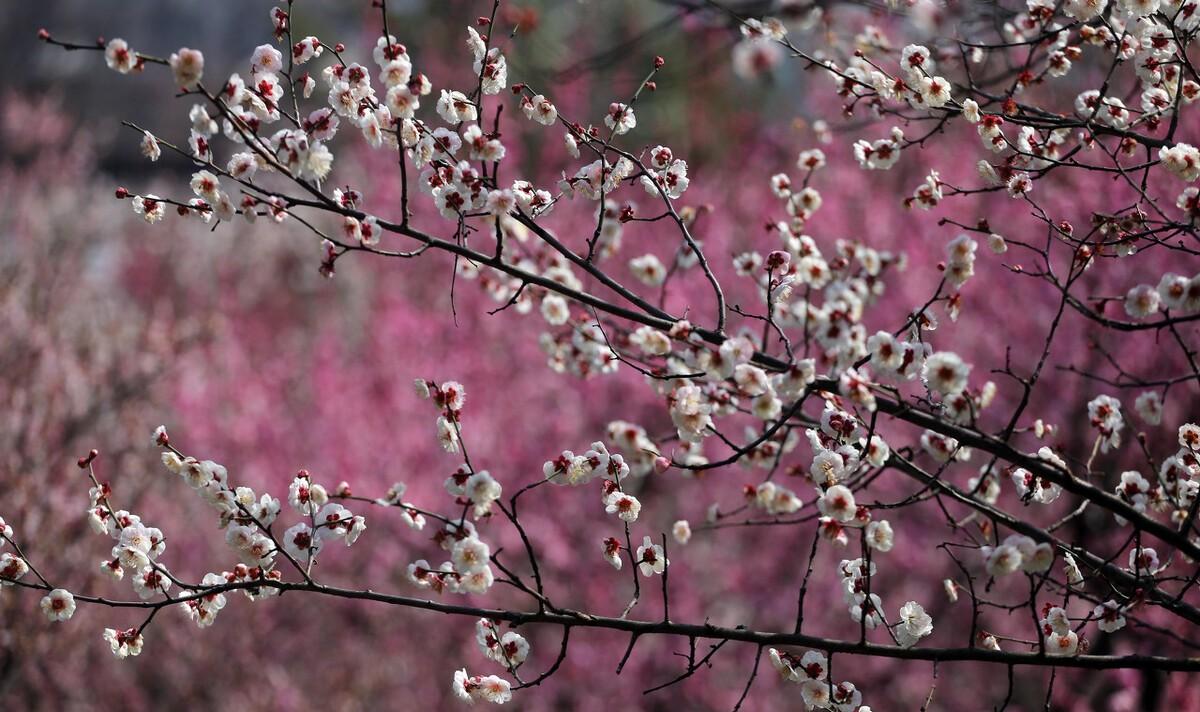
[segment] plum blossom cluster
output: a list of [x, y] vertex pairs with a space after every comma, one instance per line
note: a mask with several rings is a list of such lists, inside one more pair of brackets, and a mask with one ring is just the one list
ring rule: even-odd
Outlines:
[[[418, 559], [407, 566], [407, 579], [417, 587], [438, 593], [485, 594], [496, 580], [491, 565], [491, 547], [481, 538], [474, 522], [467, 520], [467, 514], [471, 512], [476, 522], [490, 518], [495, 504], [504, 492], [501, 484], [486, 470], [475, 471], [468, 460], [444, 481], [446, 491], [462, 509], [458, 517], [437, 517], [442, 526], [433, 538], [450, 559], [434, 569], [425, 559]], [[441, 412], [437, 420], [437, 439], [447, 453], [465, 453], [460, 423], [466, 400], [465, 387], [456, 381], [436, 382], [418, 379], [413, 383], [418, 397], [432, 401]], [[390, 505], [403, 496], [404, 485], [396, 484], [385, 499]], [[423, 515], [410, 505], [403, 505], [413, 528], [417, 528], [414, 513]]]
[[[517, 670], [529, 655], [530, 647], [524, 637], [513, 631], [501, 632], [498, 623], [483, 617], [476, 622], [476, 641], [482, 654], [488, 659], [498, 663], [515, 675]], [[496, 704], [504, 704], [512, 699], [512, 683], [496, 675], [470, 675], [464, 668], [453, 673], [452, 690], [460, 700], [470, 703], [480, 700]]]
[[994, 547], [988, 546], [982, 547], [980, 551], [984, 559], [986, 569], [989, 576], [1000, 577], [1019, 571], [1034, 573], [1047, 571], [1053, 564], [1055, 555], [1053, 548], [1046, 542], [1039, 543], [1027, 536], [1015, 534], [1007, 537], [998, 545]]
[[[279, 534], [274, 533], [276, 522], [282, 512], [281, 501], [267, 493], [259, 495], [250, 487], [232, 485], [226, 467], [215, 462], [186, 456], [173, 446], [165, 428], [160, 426], [153, 434], [153, 443], [162, 449], [162, 461], [168, 470], [177, 475], [217, 512], [219, 527], [225, 531], [225, 542], [240, 561], [231, 571], [206, 573], [199, 586], [186, 587], [200, 594], [180, 603], [181, 609], [200, 627], [209, 627], [226, 604], [225, 594], [210, 590], [228, 584], [249, 584], [241, 590], [251, 601], [279, 593], [270, 583], [282, 581], [281, 560], [285, 561], [306, 577], [310, 575], [319, 554], [327, 543], [338, 542], [348, 547], [354, 544], [366, 528], [365, 518], [330, 500], [327, 490], [307, 471], [301, 470], [289, 484], [287, 502], [302, 519]], [[114, 560], [104, 566], [119, 577], [117, 565], [125, 566], [124, 558], [136, 557], [139, 549], [114, 550]], [[156, 529], [144, 534], [138, 522], [123, 525], [132, 533], [121, 537], [148, 536], [153, 543]], [[147, 579], [151, 573], [143, 572], [133, 579], [135, 588], [145, 598], [156, 591], [140, 590], [139, 580]], [[102, 519], [104, 509], [93, 506], [92, 519]], [[159, 587], [164, 595], [171, 581], [158, 581]]]
[[[1169, 272], [1163, 275], [1156, 286], [1145, 284], [1135, 286], [1126, 293], [1123, 304], [1126, 314], [1133, 319], [1144, 319], [1165, 309], [1178, 314], [1191, 314], [1200, 310], [1200, 273], [1189, 278]], [[1188, 189], [1194, 191], [1198, 189]]]
[[[66, 589], [53, 588], [40, 600], [39, 607], [48, 620], [52, 622], [63, 622], [71, 619], [75, 612], [76, 606], [74, 595]], [[0, 592], [6, 587], [13, 586], [31, 571], [31, 567], [21, 555], [4, 551], [0, 556]], [[13, 541], [13, 528], [0, 517], [0, 550]]]
[[[166, 549], [166, 537], [160, 529], [147, 525], [139, 514], [115, 507], [112, 487], [95, 478], [93, 456], [81, 461], [92, 480], [86, 516], [94, 531], [113, 540], [110, 558], [100, 562], [99, 570], [116, 581], [128, 577], [135, 593], [143, 601], [175, 605], [199, 627], [210, 627], [226, 604], [225, 588], [238, 588], [252, 601], [278, 594], [276, 584], [283, 580], [280, 559], [285, 560], [307, 579], [324, 544], [337, 540], [350, 547], [365, 529], [365, 520], [329, 498], [326, 490], [305, 471], [299, 472], [289, 488], [289, 504], [305, 519], [277, 535], [274, 526], [281, 512], [281, 501], [265, 493], [260, 496], [249, 487], [232, 485], [227, 469], [218, 463], [186, 456], [171, 444], [166, 428], [159, 426], [152, 435], [152, 443], [162, 450], [162, 464], [216, 511], [218, 527], [225, 531], [224, 540], [239, 561], [230, 571], [206, 573], [198, 584], [189, 584], [175, 577], [159, 560]], [[137, 656], [143, 648], [142, 626], [126, 630], [106, 629], [104, 637], [119, 658]], [[76, 609], [72, 593], [56, 588], [43, 599], [42, 609], [53, 620], [67, 620]], [[173, 586], [182, 591], [172, 597]]]
[[820, 651], [810, 650], [799, 656], [770, 647], [767, 652], [770, 663], [783, 680], [800, 686], [800, 696], [806, 710], [823, 709], [839, 712], [870, 712], [871, 708], [862, 704], [862, 694], [853, 683], [846, 681], [835, 683], [829, 678], [828, 657]]
[[504, 704], [512, 699], [511, 685], [508, 681], [496, 675], [471, 676], [465, 668], [455, 672], [452, 683], [452, 689], [457, 698], [468, 703], [480, 700], [496, 704]]

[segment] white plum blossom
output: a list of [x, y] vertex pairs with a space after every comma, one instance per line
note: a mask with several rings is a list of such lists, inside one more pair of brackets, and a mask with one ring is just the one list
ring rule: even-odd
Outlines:
[[768, 660], [784, 680], [791, 682], [800, 682], [795, 666], [796, 662], [794, 656], [774, 648], [768, 648]]
[[688, 520], [677, 520], [672, 526], [672, 534], [676, 542], [682, 545], [688, 543], [692, 535], [692, 530]]
[[623, 522], [630, 523], [636, 522], [642, 507], [640, 502], [637, 498], [619, 491], [615, 491], [605, 498], [606, 512], [610, 514], [616, 514]]
[[328, 493], [322, 485], [312, 482], [307, 472], [302, 472], [293, 479], [289, 487], [289, 502], [301, 515], [313, 515], [328, 502]]
[[157, 161], [161, 155], [161, 150], [158, 141], [154, 135], [148, 131], [144, 131], [142, 140], [140, 144], [140, 148], [142, 155], [152, 161]]
[[605, 126], [612, 130], [614, 134], [621, 135], [626, 133], [636, 127], [637, 123], [636, 117], [632, 108], [622, 103], [612, 103], [609, 107], [604, 119]]
[[280, 72], [284, 69], [282, 53], [274, 47], [268, 44], [264, 44], [255, 48], [251, 55], [251, 70], [253, 74], [272, 74]]
[[106, 44], [104, 52], [106, 64], [109, 68], [122, 74], [126, 74], [133, 70], [139, 62], [138, 57], [125, 40], [115, 37]]
[[40, 607], [44, 615], [52, 622], [61, 622], [69, 620], [75, 612], [76, 604], [73, 595], [65, 589], [58, 588], [51, 591], [40, 600]]
[[1160, 571], [1163, 567], [1160, 566], [1158, 555], [1155, 549], [1147, 547], [1136, 547], [1130, 551], [1128, 559], [1128, 568], [1140, 577], [1145, 576], [1153, 576]]
[[459, 442], [458, 431], [452, 422], [444, 416], [439, 416], [436, 424], [437, 428], [437, 437], [439, 442], [444, 450], [449, 453], [455, 453], [459, 451]]
[[980, 107], [973, 99], [967, 98], [961, 104], [963, 117], [970, 123], [977, 123], [981, 120]]
[[497, 624], [493, 621], [484, 618], [478, 620], [476, 624], [476, 640], [481, 650], [486, 657], [502, 665], [506, 668], [512, 670], [520, 666], [527, 658], [530, 651], [530, 645], [524, 637], [514, 631], [501, 633]]
[[854, 496], [850, 489], [842, 485], [833, 485], [823, 491], [817, 501], [818, 510], [824, 515], [828, 516], [839, 522], [846, 523], [852, 521], [857, 513], [857, 507]]
[[809, 149], [800, 152], [796, 164], [801, 170], [815, 171], [826, 166], [827, 163], [825, 153], [820, 149]]
[[455, 124], [476, 121], [477, 117], [476, 107], [463, 92], [442, 90], [436, 106], [438, 115], [448, 124]]
[[1161, 424], [1163, 413], [1163, 404], [1161, 396], [1155, 391], [1143, 391], [1135, 400], [1134, 410], [1138, 415], [1147, 425], [1156, 426]]
[[912, 647], [922, 638], [931, 634], [933, 629], [933, 621], [921, 605], [914, 601], [909, 601], [901, 607], [899, 614], [899, 622], [894, 631], [901, 646], [907, 648]]
[[1096, 606], [1093, 610], [1092, 616], [1097, 619], [1097, 625], [1100, 630], [1107, 633], [1112, 633], [1124, 627], [1127, 622], [1123, 614], [1124, 610], [1119, 604], [1112, 600], [1108, 600]]
[[671, 352], [671, 338], [661, 331], [649, 326], [641, 326], [630, 335], [630, 342], [638, 347], [646, 356], [663, 356]]
[[1086, 22], [1093, 19], [1105, 11], [1109, 0], [1067, 0], [1062, 10], [1069, 16], [1082, 22]]
[[1038, 543], [1024, 535], [1015, 534], [1008, 537], [995, 547], [985, 546], [981, 548], [988, 574], [994, 577], [1001, 577], [1019, 570], [1029, 573], [1039, 573], [1048, 570], [1054, 561], [1054, 549], [1046, 542]]
[[511, 683], [497, 676], [470, 676], [466, 669], [460, 669], [453, 674], [452, 689], [457, 698], [470, 704], [477, 700], [481, 700], [495, 704], [504, 704], [512, 699]]
[[485, 470], [473, 474], [467, 478], [464, 487], [464, 494], [474, 506], [474, 515], [478, 518], [489, 513], [492, 503], [499, 499], [502, 494], [502, 486]]
[[540, 310], [542, 315], [548, 323], [554, 326], [560, 326], [567, 323], [570, 316], [570, 312], [568, 302], [562, 296], [555, 294], [548, 294], [542, 298]]
[[1121, 440], [1120, 433], [1124, 426], [1120, 401], [1110, 396], [1102, 394], [1091, 400], [1087, 405], [1091, 425], [1099, 431], [1101, 452], [1107, 452], [1111, 449], [1119, 447]]
[[808, 680], [804, 680], [801, 684], [801, 698], [804, 703], [807, 710], [820, 709], [828, 709], [830, 706], [830, 685], [826, 681]]
[[172, 584], [165, 571], [156, 565], [149, 565], [131, 575], [131, 582], [134, 590], [142, 600], [147, 600], [159, 594], [167, 594]]
[[971, 366], [965, 363], [957, 354], [950, 352], [936, 352], [926, 357], [922, 373], [922, 378], [931, 390], [942, 395], [948, 395], [960, 392], [966, 388]]
[[23, 558], [8, 552], [0, 554], [0, 585], [13, 585], [10, 583], [21, 579], [29, 570], [29, 565]]
[[622, 547], [619, 541], [614, 538], [610, 537], [602, 540], [602, 550], [605, 560], [609, 562], [615, 569], [620, 570], [623, 562], [620, 553]]
[[1158, 157], [1162, 164], [1169, 172], [1186, 181], [1193, 182], [1200, 178], [1200, 150], [1188, 143], [1178, 143], [1169, 147], [1165, 146], [1159, 149]]
[[1067, 631], [1064, 633], [1053, 632], [1047, 637], [1045, 642], [1047, 654], [1058, 656], [1071, 656], [1076, 654], [1079, 642], [1077, 634], [1073, 631]]
[[166, 210], [166, 203], [156, 195], [150, 194], [144, 197], [142, 196], [133, 196], [131, 200], [132, 208], [134, 213], [143, 217], [147, 223], [154, 224], [160, 221], [164, 217]]
[[712, 407], [700, 387], [688, 384], [677, 388], [672, 394], [673, 404], [670, 412], [674, 423], [681, 438], [689, 442], [698, 442], [707, 435], [707, 429], [712, 423]]
[[490, 548], [486, 543], [474, 537], [468, 537], [455, 543], [451, 553], [451, 558], [457, 571], [463, 574], [478, 573], [489, 566]]
[[543, 464], [543, 474], [547, 480], [560, 484], [576, 486], [588, 483], [594, 477], [602, 474], [608, 467], [611, 460], [603, 443], [593, 443], [593, 450], [583, 455], [577, 455], [571, 451], [563, 451], [560, 456]]
[[527, 118], [546, 126], [554, 125], [558, 117], [558, 112], [554, 105], [544, 95], [538, 94], [530, 98], [522, 99], [522, 111]]
[[1181, 447], [1194, 451], [1200, 450], [1200, 425], [1192, 423], [1187, 423], [1180, 426], [1178, 430], [1178, 441]]
[[928, 48], [920, 45], [911, 44], [904, 47], [901, 52], [900, 67], [910, 77], [932, 73], [935, 69], [935, 63]]
[[653, 196], [657, 196], [660, 189], [667, 197], [674, 199], [680, 198], [689, 185], [689, 179], [687, 175], [687, 165], [685, 161], [676, 159], [660, 171], [647, 168], [646, 175], [642, 177], [641, 181], [647, 193]]
[[948, 600], [952, 603], [957, 603], [959, 594], [958, 593], [959, 587], [957, 583], [951, 579], [948, 578], [943, 581], [943, 588]]
[[868, 546], [877, 551], [885, 553], [891, 550], [894, 545], [894, 536], [892, 528], [888, 521], [884, 520], [879, 520], [868, 523], [866, 530], [866, 539]]
[[922, 76], [919, 81], [920, 98], [925, 105], [932, 109], [941, 108], [951, 100], [950, 85], [946, 79], [936, 76]]
[[[948, 281], [956, 287], [961, 287], [974, 273], [975, 254], [978, 244], [966, 234], [962, 234], [947, 244], [946, 276]], [[948, 352], [938, 352], [944, 355]]]
[[899, 160], [904, 136], [903, 132], [898, 128], [893, 128], [889, 138], [881, 139], [872, 142], [865, 140], [860, 140], [854, 144], [853, 149], [854, 156], [862, 168], [876, 170], [888, 170]]
[[665, 267], [656, 255], [646, 254], [631, 260], [629, 264], [630, 268], [638, 280], [649, 286], [659, 286], [666, 279], [667, 271]]
[[187, 48], [182, 48], [169, 56], [168, 63], [173, 73], [176, 85], [183, 89], [195, 89], [203, 76], [204, 58], [200, 51]]
[[1160, 295], [1154, 287], [1149, 285], [1138, 285], [1128, 291], [1124, 300], [1124, 308], [1127, 315], [1135, 319], [1143, 319], [1158, 311], [1160, 303]]
[[993, 548], [984, 546], [983, 551], [985, 558], [987, 571], [990, 576], [997, 577], [1003, 576], [1016, 571], [1020, 568], [1022, 557], [1020, 550], [1011, 545], [1005, 544]]
[[109, 643], [112, 653], [119, 659], [138, 656], [142, 651], [144, 640], [137, 628], [132, 628], [125, 630], [106, 628], [103, 633], [103, 639]]
[[774, 516], [790, 514], [799, 510], [802, 506], [802, 502], [796, 494], [787, 488], [772, 482], [768, 481], [760, 484], [754, 490], [755, 503], [769, 514]]
[[318, 553], [322, 545], [322, 539], [314, 535], [310, 526], [303, 522], [299, 522], [285, 531], [281, 539], [285, 551], [293, 558], [302, 563], [306, 563]]
[[662, 574], [665, 570], [669, 563], [661, 546], [653, 543], [649, 536], [645, 536], [642, 545], [638, 547], [636, 554], [639, 570], [643, 576], [649, 577], [655, 574]]

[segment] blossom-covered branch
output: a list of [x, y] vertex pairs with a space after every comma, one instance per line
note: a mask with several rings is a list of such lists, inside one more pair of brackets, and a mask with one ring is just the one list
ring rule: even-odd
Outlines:
[[[694, 32], [717, 32], [731, 42], [734, 71], [747, 81], [791, 63], [823, 81], [846, 126], [813, 125], [825, 146], [841, 131], [870, 134], [834, 149], [795, 145], [795, 171], [761, 175], [761, 190], [774, 204], [751, 248], [725, 256], [712, 248], [704, 216], [735, 207], [690, 203], [692, 182], [720, 185], [723, 175], [698, 173], [667, 144], [639, 139], [639, 117], [676, 60], [657, 54], [593, 116], [568, 116], [551, 98], [557, 87], [509, 81], [508, 56], [524, 50], [521, 15], [504, 15], [496, 0], [466, 29], [460, 66], [438, 89], [390, 29], [387, 2], [376, 0], [378, 33], [364, 50], [292, 32], [294, 3], [271, 10], [271, 41], [254, 50], [247, 70], [214, 80], [201, 52], [183, 47], [165, 59], [136, 51], [122, 38], [88, 45], [38, 35], [62, 51], [96, 51], [119, 74], [166, 70], [189, 108], [185, 127], [164, 138], [131, 121], [146, 159], [189, 166], [191, 182], [171, 198], [122, 187], [115, 194], [151, 225], [179, 217], [213, 226], [261, 220], [315, 241], [314, 268], [331, 279], [341, 259], [453, 257], [451, 304], [459, 280], [473, 282], [499, 305], [491, 314], [516, 321], [535, 312], [546, 325], [536, 340], [559, 384], [631, 371], [661, 407], [650, 429], [630, 421], [613, 402], [608, 432], [586, 443], [548, 443], [541, 476], [501, 473], [503, 459], [468, 445], [463, 385], [417, 379], [416, 394], [434, 404], [433, 433], [456, 467], [444, 482], [449, 501], [410, 503], [403, 482], [374, 498], [301, 470], [285, 497], [297, 520], [285, 529], [281, 499], [234, 484], [224, 466], [184, 455], [161, 429], [153, 435], [165, 466], [212, 506], [237, 563], [189, 582], [164, 566], [166, 535], [119, 505], [120, 484], [97, 479], [94, 453], [79, 462], [90, 478], [89, 521], [113, 546], [100, 570], [118, 581], [128, 574], [140, 603], [57, 589], [51, 566], [4, 527], [0, 581], [43, 593], [42, 610], [54, 621], [71, 619], [76, 602], [145, 610], [140, 626], [103, 632], [116, 656], [137, 656], [159, 609], [177, 606], [201, 627], [211, 625], [234, 591], [258, 601], [287, 591], [360, 600], [476, 618], [475, 643], [496, 674], [446, 671], [459, 698], [501, 703], [557, 674], [583, 630], [606, 629], [629, 635], [618, 675], [646, 635], [685, 640], [683, 672], [646, 693], [680, 684], [735, 648], [754, 648], [755, 658], [737, 707], [750, 695], [763, 655], [809, 709], [869, 712], [862, 690], [832, 672], [834, 657], [853, 656], [1030, 667], [1199, 671], [1192, 626], [1199, 624], [1200, 429], [1188, 407], [1200, 386], [1200, 276], [1178, 273], [1199, 255], [1200, 150], [1188, 142], [1200, 80], [1188, 53], [1200, 28], [1200, 0], [1105, 0], [890, 7], [887, 27], [870, 24], [854, 3], [669, 1]], [[837, 184], [822, 177], [830, 163], [844, 161], [864, 171], [907, 170], [955, 130], [967, 133], [979, 154], [972, 171], [928, 169], [909, 197], [848, 196], [868, 210], [943, 211], [987, 195], [1006, 196], [1031, 226], [948, 214], [938, 223], [955, 229], [919, 299], [905, 303], [888, 295], [909, 277], [907, 254], [873, 248], [873, 234], [847, 238], [822, 234], [818, 214]], [[671, 565], [693, 558], [689, 541], [762, 526], [792, 530], [797, 563], [778, 595], [796, 603], [795, 620], [725, 626], [673, 617], [690, 588]], [[570, 590], [546, 574], [545, 537], [521, 513], [547, 506], [547, 484], [564, 487], [610, 520], [580, 564], [629, 568], [612, 611], [568, 605]], [[386, 507], [412, 530], [435, 529], [435, 553], [407, 564], [406, 580], [426, 596], [378, 591], [371, 582], [332, 583], [316, 564], [371, 533], [355, 507]], [[945, 566], [941, 599], [884, 605], [890, 551], [922, 529], [942, 532], [922, 564]], [[988, 379], [938, 323], [1002, 298], [1013, 301], [1011, 321], [994, 325], [1004, 349]], [[334, 154], [351, 144], [380, 151], [396, 166], [397, 201], [376, 201], [372, 185], [340, 185]], [[644, 517], [702, 477], [716, 479], [723, 495], [700, 525], [677, 519], [667, 534]], [[1120, 199], [1082, 216], [1038, 195], [1055, 181], [1111, 183]], [[528, 131], [554, 136], [557, 181], [522, 173], [509, 148]], [[1107, 386], [1077, 404], [1077, 422], [1052, 424], [1041, 415], [1063, 378]], [[1054, 363], [1062, 332], [1076, 321], [1093, 331], [1101, 364]], [[831, 587], [846, 609], [838, 635], [816, 632], [806, 594]], [[1157, 360], [1153, 372], [1123, 363], [1098, 342], [1111, 335], [1144, 341]], [[531, 644], [520, 631], [536, 626], [561, 628], [561, 648], [530, 674]], [[1025, 290], [1048, 289], [1052, 308], [1038, 320], [1023, 318], [1020, 303]], [[493, 597], [496, 583], [512, 591], [513, 605], [457, 604], [433, 596]], [[1007, 286], [974, 278], [981, 259], [994, 260]], [[940, 648], [926, 641], [943, 614], [956, 622]], [[668, 248], [668, 262], [642, 245], [646, 234]], [[1111, 637], [1123, 641], [1119, 654], [1093, 650]], [[555, 220], [582, 211], [588, 229]]]

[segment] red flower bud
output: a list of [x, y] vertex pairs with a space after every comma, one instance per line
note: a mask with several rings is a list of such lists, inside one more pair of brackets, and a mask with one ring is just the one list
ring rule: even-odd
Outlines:
[[81, 469], [87, 469], [92, 462], [98, 457], [99, 453], [98, 449], [91, 449], [88, 454], [77, 461], [78, 467]]

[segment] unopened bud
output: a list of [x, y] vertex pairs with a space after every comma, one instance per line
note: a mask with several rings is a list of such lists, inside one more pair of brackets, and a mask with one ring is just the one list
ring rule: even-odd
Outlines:
[[80, 469], [87, 469], [94, 460], [98, 457], [99, 453], [98, 449], [91, 449], [87, 455], [78, 459], [77, 464]]

